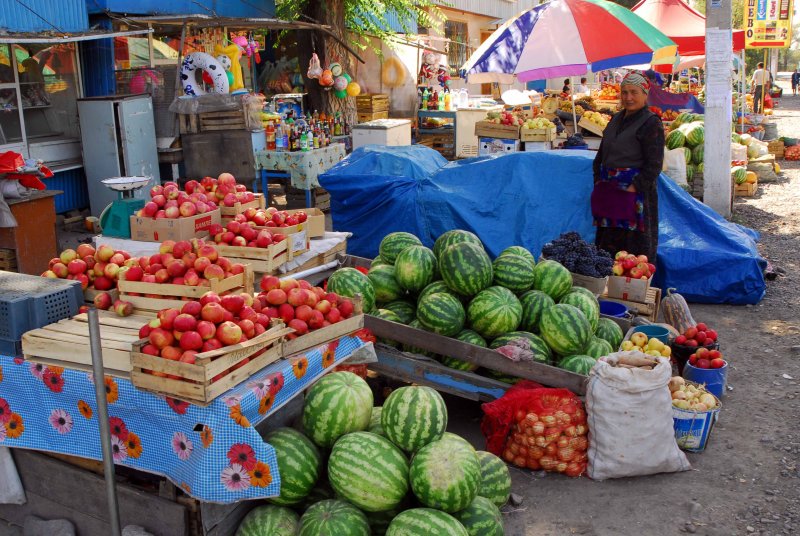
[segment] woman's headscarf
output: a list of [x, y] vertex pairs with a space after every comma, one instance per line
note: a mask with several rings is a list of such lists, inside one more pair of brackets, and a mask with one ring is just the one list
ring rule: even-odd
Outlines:
[[649, 94], [650, 87], [651, 87], [650, 83], [646, 77], [640, 73], [636, 72], [629, 72], [623, 79], [620, 86], [629, 85], [636, 86], [641, 88], [645, 94]]

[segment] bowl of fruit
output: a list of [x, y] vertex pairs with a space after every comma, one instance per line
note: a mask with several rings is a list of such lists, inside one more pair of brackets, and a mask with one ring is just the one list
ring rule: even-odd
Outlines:
[[682, 374], [685, 365], [692, 354], [696, 353], [699, 348], [704, 348], [707, 350], [719, 350], [716, 330], [710, 329], [705, 323], [698, 323], [698, 324], [685, 330], [682, 334], [678, 336], [672, 341], [671, 345], [673, 352], [673, 361], [677, 364], [679, 373]]
[[708, 391], [716, 397], [721, 398], [725, 393], [725, 384], [728, 378], [728, 362], [722, 357], [722, 353], [718, 350], [709, 350], [704, 347], [700, 347], [696, 352], [689, 356], [689, 359], [683, 369], [682, 376], [688, 380], [704, 385]]

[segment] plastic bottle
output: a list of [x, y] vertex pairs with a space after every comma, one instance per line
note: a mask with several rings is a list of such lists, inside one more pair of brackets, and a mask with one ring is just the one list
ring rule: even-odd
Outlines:
[[422, 93], [421, 99], [419, 105], [419, 109], [423, 110], [427, 108], [427, 105], [429, 97], [428, 88], [426, 87]]
[[275, 151], [282, 152], [286, 151], [286, 148], [283, 128], [281, 124], [278, 124], [277, 130], [275, 132]]
[[308, 138], [306, 132], [304, 132], [300, 135], [300, 139], [299, 146], [301, 151], [306, 152], [308, 151]]
[[266, 142], [266, 149], [269, 151], [276, 151], [276, 132], [272, 121], [270, 121], [267, 126], [265, 130]]
[[447, 111], [451, 111], [452, 107], [452, 97], [449, 91], [450, 90], [445, 90], [444, 101], [444, 109]]
[[314, 138], [313, 129], [309, 128], [306, 134], [307, 138], [306, 145], [306, 150], [310, 150], [314, 149], [315, 143]]
[[289, 143], [289, 133], [288, 128], [282, 128], [282, 143], [283, 151], [288, 151], [290, 150]]
[[444, 90], [443, 90], [438, 94], [438, 98], [437, 109], [441, 111], [445, 110], [444, 97]]

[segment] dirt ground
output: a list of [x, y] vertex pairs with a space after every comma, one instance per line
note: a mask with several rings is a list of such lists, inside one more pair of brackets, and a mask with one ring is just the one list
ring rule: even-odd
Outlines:
[[[722, 351], [730, 362], [729, 384], [733, 389], [725, 396], [720, 416], [705, 453], [688, 455], [693, 470], [682, 473], [598, 482], [512, 469], [513, 491], [525, 497], [521, 506], [504, 508], [508, 536], [558, 536], [575, 534], [598, 536], [698, 534], [708, 536], [749, 535], [800, 535], [800, 426], [800, 319], [800, 286], [795, 273], [800, 265], [800, 163], [780, 162], [784, 170], [779, 182], [759, 185], [757, 196], [736, 200], [733, 220], [761, 232], [760, 252], [785, 274], [768, 283], [766, 297], [756, 306], [690, 305], [695, 319], [718, 328]], [[780, 136], [800, 137], [800, 99], [786, 89], [776, 113]], [[461, 406], [474, 420], [461, 424], [471, 428], [477, 446], [482, 438], [474, 436], [478, 414]], [[724, 266], [708, 268], [725, 270]]]

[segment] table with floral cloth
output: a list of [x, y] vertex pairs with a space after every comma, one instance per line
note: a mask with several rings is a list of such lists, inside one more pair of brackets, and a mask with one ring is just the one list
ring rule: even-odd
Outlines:
[[346, 149], [344, 143], [335, 143], [326, 147], [307, 151], [282, 152], [272, 151], [256, 151], [256, 160], [258, 169], [268, 171], [283, 171], [289, 173], [293, 187], [304, 190], [310, 190], [320, 186], [318, 177], [346, 157]]
[[[210, 406], [202, 407], [137, 389], [128, 379], [106, 376], [105, 381], [115, 463], [167, 477], [191, 496], [204, 501], [222, 503], [277, 496], [281, 487], [274, 449], [261, 438], [255, 426], [328, 370], [348, 357], [365, 343], [355, 337], [344, 337], [288, 359], [276, 362], [219, 397]], [[34, 449], [96, 459], [102, 459], [93, 381], [90, 373], [37, 364], [6, 356], [0, 356], [0, 446]]]

